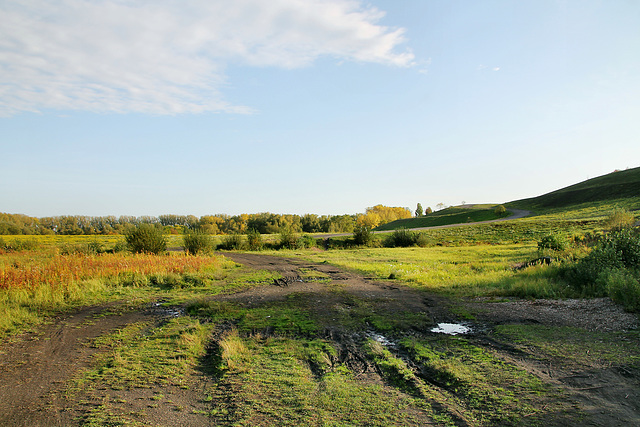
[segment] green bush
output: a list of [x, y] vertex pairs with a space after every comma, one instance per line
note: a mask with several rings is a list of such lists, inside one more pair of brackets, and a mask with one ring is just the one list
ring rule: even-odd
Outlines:
[[262, 250], [264, 245], [261, 233], [254, 229], [252, 229], [247, 232], [247, 239], [248, 249], [252, 251], [257, 251]]
[[245, 246], [242, 234], [233, 233], [235, 234], [228, 235], [224, 237], [222, 242], [217, 249], [230, 250], [242, 250]]
[[601, 237], [591, 252], [575, 264], [568, 267], [564, 273], [566, 280], [584, 296], [609, 296], [616, 301], [624, 304], [625, 308], [632, 310], [640, 310], [640, 285], [638, 281], [640, 277], [640, 236], [637, 230], [627, 229], [610, 233]]
[[559, 236], [555, 234], [548, 234], [543, 237], [538, 243], [538, 250], [541, 251], [548, 249], [556, 251], [564, 251], [567, 247], [567, 240], [563, 237]]
[[435, 245], [435, 241], [425, 233], [418, 233], [417, 236], [416, 240], [416, 244], [420, 247], [428, 247], [433, 246]]
[[125, 240], [130, 251], [137, 253], [147, 253], [158, 254], [166, 251], [167, 241], [163, 234], [163, 229], [150, 224], [144, 223], [128, 230], [125, 235]]
[[494, 210], [494, 214], [499, 217], [502, 217], [507, 215], [507, 211], [504, 205], [498, 205]]
[[638, 274], [634, 275], [630, 271], [617, 269], [619, 270], [612, 270], [600, 276], [605, 282], [608, 289], [609, 296], [616, 302], [622, 305], [626, 310], [640, 312], [640, 278]]
[[417, 244], [418, 237], [418, 233], [405, 229], [398, 229], [391, 233], [385, 240], [385, 246], [390, 247], [408, 247], [413, 246]]
[[310, 248], [315, 247], [317, 246], [317, 242], [315, 238], [314, 238], [310, 235], [306, 234], [299, 238], [297, 242], [297, 246], [300, 248]]
[[215, 245], [211, 236], [203, 232], [195, 230], [197, 231], [188, 231], [183, 237], [183, 244], [186, 254], [196, 255], [199, 253], [207, 253], [213, 250]]
[[280, 232], [279, 237], [279, 247], [286, 249], [297, 249], [298, 238], [294, 232], [288, 227], [284, 227]]
[[364, 225], [357, 225], [354, 229], [353, 237], [355, 245], [364, 246], [369, 246], [373, 243], [374, 235], [372, 229]]

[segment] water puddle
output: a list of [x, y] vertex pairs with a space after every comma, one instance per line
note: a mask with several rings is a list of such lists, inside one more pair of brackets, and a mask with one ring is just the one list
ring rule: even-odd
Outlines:
[[446, 334], [451, 335], [465, 334], [471, 332], [471, 328], [461, 324], [447, 323], [439, 323], [438, 326], [431, 329], [431, 332], [436, 333], [442, 333]]
[[183, 308], [167, 307], [162, 304], [164, 303], [153, 303], [154, 311], [157, 313], [164, 316], [171, 317], [175, 318], [180, 317], [185, 315], [185, 312]]
[[386, 337], [382, 335], [375, 332], [369, 331], [366, 335], [370, 338], [377, 342], [386, 347], [395, 347], [396, 343], [390, 340]]

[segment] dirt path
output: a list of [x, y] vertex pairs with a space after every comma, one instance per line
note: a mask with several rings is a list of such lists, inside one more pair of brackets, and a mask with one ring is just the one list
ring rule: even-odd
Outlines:
[[54, 318], [52, 323], [35, 332], [23, 334], [2, 345], [0, 356], [0, 426], [46, 426], [63, 425], [65, 407], [61, 400], [61, 395], [66, 387], [66, 383], [77, 371], [90, 365], [91, 357], [95, 350], [88, 345], [93, 339], [126, 325], [150, 317], [151, 312], [130, 311], [116, 305], [110, 305], [101, 307], [90, 307]]
[[[520, 301], [493, 303], [467, 301], [455, 304], [477, 314], [471, 341], [489, 350], [508, 363], [521, 367], [546, 382], [562, 389], [578, 408], [590, 415], [590, 424], [607, 426], [640, 425], [640, 374], [637, 369], [619, 368], [610, 363], [595, 363], [591, 366], [566, 366], [559, 364], [549, 365], [540, 361], [523, 346], [498, 344], [490, 335], [494, 327], [500, 324], [536, 324], [556, 326], [577, 326], [614, 333], [620, 330], [638, 327], [637, 317], [628, 315], [606, 301], [592, 302], [590, 307], [579, 301], [563, 303], [555, 301], [533, 303]], [[81, 411], [63, 398], [67, 383], [79, 371], [90, 366], [93, 354], [97, 351], [89, 345], [96, 338], [135, 322], [166, 318], [167, 314], [152, 306], [134, 310], [118, 305], [91, 307], [60, 316], [36, 332], [23, 334], [2, 345], [0, 353], [0, 426], [72, 426], [81, 424], [78, 415]], [[403, 311], [426, 313], [434, 323], [459, 321], [453, 313], [454, 302], [388, 281], [364, 276], [329, 265], [259, 254], [227, 253], [227, 257], [250, 268], [272, 270], [292, 280], [289, 286], [262, 286], [239, 293], [212, 297], [240, 302], [249, 307], [284, 299], [293, 292], [312, 296], [317, 303], [310, 309], [330, 313], [338, 308], [348, 309], [344, 295], [350, 295], [376, 302], [377, 306], [388, 312]], [[194, 416], [185, 410], [181, 419], [167, 418], [167, 414], [144, 407], [145, 401], [127, 397], [127, 411], [135, 412], [145, 408], [153, 425], [207, 425], [210, 421], [202, 416], [196, 420], [187, 416]], [[185, 402], [196, 400], [201, 389], [180, 390]], [[324, 333], [331, 339], [339, 338], [341, 325], [329, 325]], [[329, 281], [294, 281], [310, 273], [322, 275]], [[429, 336], [432, 322], [414, 330], [417, 335]], [[336, 339], [344, 348], [346, 361], [352, 342]], [[605, 329], [597, 329], [607, 319], [617, 319]], [[327, 286], [338, 286], [344, 293], [329, 292]], [[381, 381], [373, 372], [372, 381]], [[152, 389], [138, 392], [152, 394]], [[362, 361], [352, 359], [354, 366]]]

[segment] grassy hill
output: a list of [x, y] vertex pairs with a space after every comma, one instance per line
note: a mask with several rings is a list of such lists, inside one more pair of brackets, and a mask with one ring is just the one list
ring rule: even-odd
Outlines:
[[[505, 203], [506, 209], [521, 209], [533, 211], [536, 215], [560, 214], [566, 219], [592, 218], [609, 215], [615, 208], [622, 208], [634, 211], [640, 210], [640, 167], [621, 171], [617, 171], [539, 196]], [[495, 205], [466, 205], [444, 209], [419, 218], [409, 218], [388, 223], [378, 227], [375, 231], [385, 231], [404, 228], [416, 228], [479, 222], [491, 220], [500, 218], [494, 213]]]
[[640, 167], [621, 171], [617, 171], [570, 186], [536, 197], [511, 202], [505, 205], [508, 208], [516, 208], [532, 210], [541, 213], [551, 209], [566, 208], [592, 203], [626, 199], [634, 205], [640, 200]]
[[403, 228], [413, 228], [430, 227], [455, 224], [470, 223], [492, 220], [500, 218], [495, 212], [496, 205], [465, 205], [463, 206], [451, 207], [426, 215], [422, 217], [397, 220], [377, 227], [374, 231], [382, 231], [393, 230]]

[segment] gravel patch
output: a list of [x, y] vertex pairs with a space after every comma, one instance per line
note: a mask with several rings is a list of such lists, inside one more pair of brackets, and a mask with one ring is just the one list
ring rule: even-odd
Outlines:
[[485, 299], [476, 299], [469, 306], [479, 311], [479, 317], [497, 323], [537, 323], [558, 326], [566, 326], [579, 327], [592, 331], [607, 332], [633, 330], [640, 326], [638, 316], [624, 311], [622, 307], [616, 304], [609, 298], [596, 298], [592, 299], [576, 299], [554, 300], [547, 299], [529, 300], [516, 300], [504, 302], [489, 302]]

